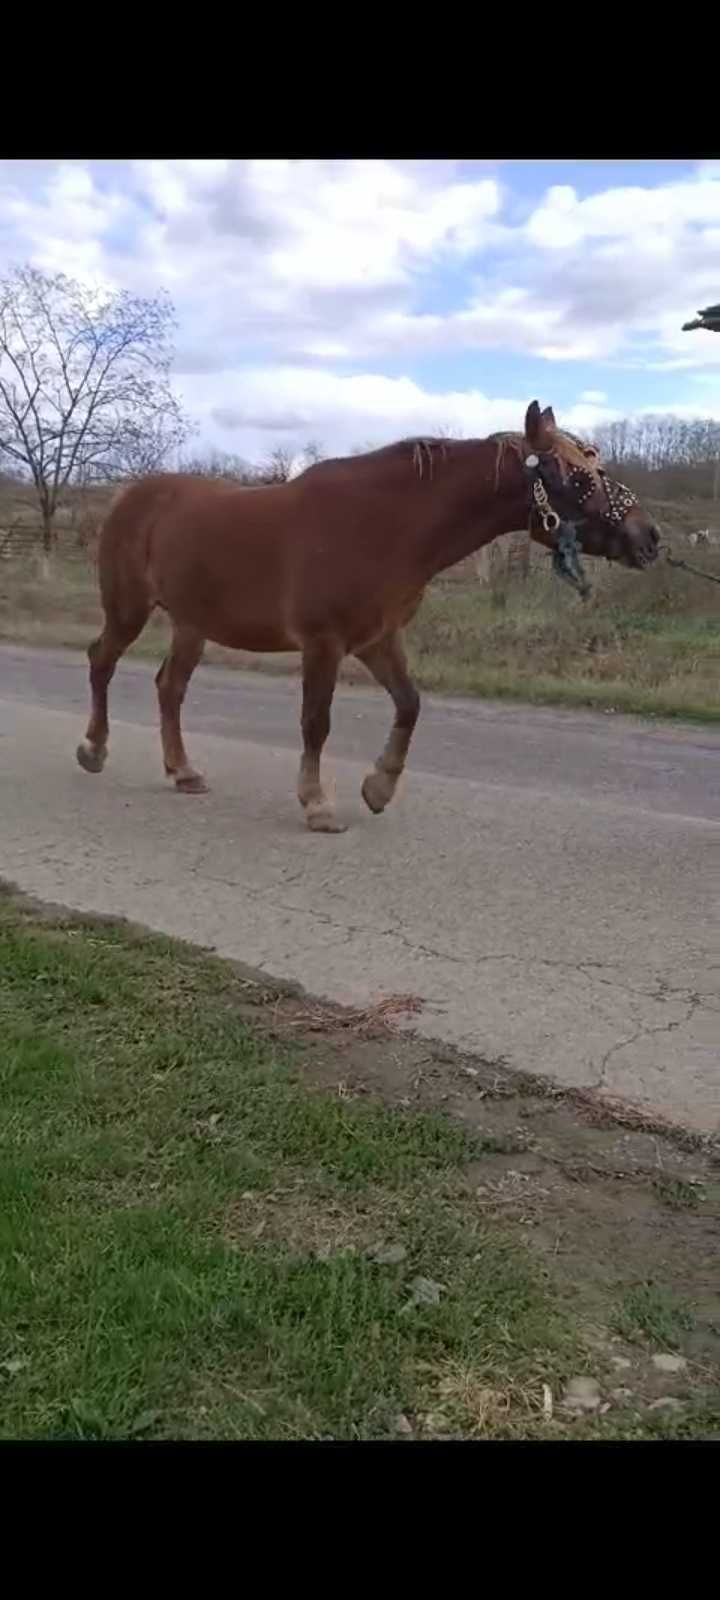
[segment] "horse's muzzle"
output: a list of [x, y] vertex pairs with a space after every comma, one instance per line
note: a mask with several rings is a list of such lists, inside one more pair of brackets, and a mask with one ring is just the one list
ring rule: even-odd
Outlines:
[[628, 564], [635, 569], [643, 570], [653, 564], [658, 556], [660, 545], [660, 533], [656, 525], [652, 524], [641, 534], [632, 534], [629, 541], [628, 558]]

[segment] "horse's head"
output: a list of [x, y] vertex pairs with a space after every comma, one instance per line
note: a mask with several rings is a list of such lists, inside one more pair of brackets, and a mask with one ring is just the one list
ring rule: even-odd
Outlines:
[[[535, 540], [553, 548], [559, 522], [571, 524], [583, 553], [600, 556], [633, 568], [645, 568], [657, 558], [659, 544], [659, 531], [653, 519], [629, 489], [609, 477], [603, 469], [597, 450], [558, 428], [551, 407], [541, 411], [536, 400], [529, 407], [526, 415], [524, 444], [526, 469], [538, 487], [534, 494], [531, 533]], [[550, 514], [542, 515], [543, 491]]]

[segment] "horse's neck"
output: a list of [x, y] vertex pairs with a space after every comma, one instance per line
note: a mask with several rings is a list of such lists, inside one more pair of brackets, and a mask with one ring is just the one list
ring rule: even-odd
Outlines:
[[441, 472], [433, 486], [428, 485], [427, 522], [419, 533], [429, 577], [455, 564], [501, 535], [526, 527], [528, 518], [526, 493], [518, 461], [508, 455], [498, 462], [495, 445], [474, 457], [470, 453], [460, 461], [454, 471], [446, 469], [446, 475]]

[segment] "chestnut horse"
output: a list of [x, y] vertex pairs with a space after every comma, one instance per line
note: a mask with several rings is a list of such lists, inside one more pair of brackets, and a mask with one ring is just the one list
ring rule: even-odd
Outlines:
[[646, 566], [657, 554], [658, 534], [653, 522], [629, 493], [606, 477], [595, 452], [558, 428], [551, 410], [529, 406], [523, 435], [496, 435], [484, 440], [409, 440], [354, 457], [319, 462], [285, 485], [250, 488], [179, 474], [149, 476], [124, 490], [111, 509], [99, 539], [99, 576], [106, 626], [89, 648], [92, 713], [77, 759], [88, 773], [104, 767], [108, 741], [107, 689], [119, 657], [140, 633], [155, 606], [166, 610], [172, 623], [172, 645], [156, 677], [165, 770], [182, 793], [203, 793], [207, 784], [187, 759], [179, 715], [189, 680], [208, 639], [226, 647], [265, 652], [302, 651], [302, 755], [297, 792], [311, 830], [341, 832], [332, 799], [321, 784], [320, 759], [330, 728], [330, 709], [340, 662], [349, 653], [360, 659], [393, 699], [396, 717], [384, 748], [361, 790], [370, 811], [380, 814], [391, 799], [404, 766], [421, 702], [406, 665], [401, 632], [417, 611], [427, 584], [438, 573], [502, 534], [528, 525], [537, 541], [553, 548], [552, 515], [541, 520], [529, 486], [532, 470], [545, 484], [544, 506], [572, 520], [583, 551], [636, 567]]

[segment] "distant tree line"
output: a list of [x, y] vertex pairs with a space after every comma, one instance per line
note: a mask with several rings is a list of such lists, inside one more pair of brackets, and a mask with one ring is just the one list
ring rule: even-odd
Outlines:
[[605, 463], [618, 471], [636, 491], [661, 499], [720, 498], [720, 422], [712, 419], [683, 419], [671, 414], [649, 414], [638, 418], [618, 420], [597, 430], [594, 437]]
[[179, 460], [179, 470], [198, 476], [234, 482], [248, 487], [287, 482], [292, 475], [299, 457], [302, 468], [323, 459], [323, 451], [315, 441], [308, 441], [300, 452], [292, 452], [287, 447], [278, 445], [271, 449], [265, 461], [253, 464], [235, 453], [216, 450], [186, 455]]

